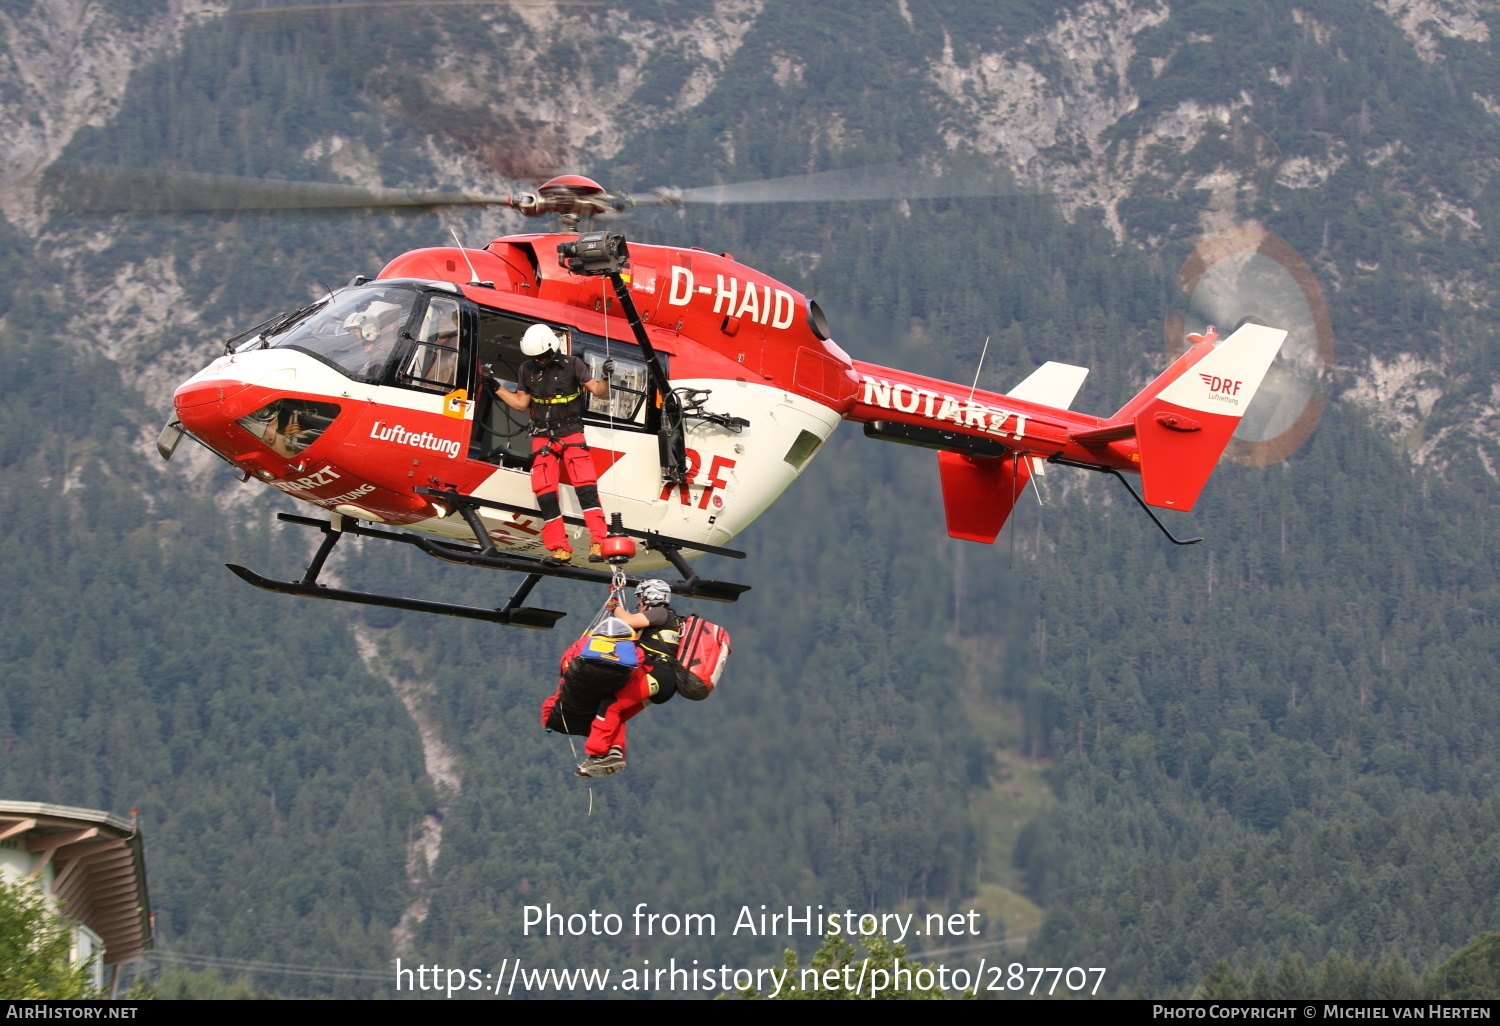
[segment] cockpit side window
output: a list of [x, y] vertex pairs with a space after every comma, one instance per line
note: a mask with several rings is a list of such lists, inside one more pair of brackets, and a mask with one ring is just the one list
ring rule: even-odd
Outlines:
[[374, 384], [385, 379], [418, 295], [410, 288], [368, 287], [341, 291], [313, 312], [299, 319], [281, 332], [267, 335], [268, 346], [300, 349], [329, 363], [351, 378]]
[[405, 358], [397, 383], [405, 386], [446, 393], [456, 388], [459, 381], [460, 357], [459, 340], [461, 319], [458, 299], [442, 296], [430, 297], [409, 353]]

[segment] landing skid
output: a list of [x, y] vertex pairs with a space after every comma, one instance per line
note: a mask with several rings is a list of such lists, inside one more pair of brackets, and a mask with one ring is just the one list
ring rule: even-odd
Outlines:
[[[613, 573], [498, 550], [478, 519], [476, 508], [496, 508], [517, 513], [539, 515], [537, 511], [448, 492], [418, 489], [458, 506], [476, 536], [477, 546], [473, 547], [363, 526], [352, 518], [334, 513], [331, 521], [283, 513], [277, 515], [280, 521], [321, 530], [324, 538], [300, 581], [284, 581], [267, 578], [241, 565], [225, 564], [234, 574], [255, 587], [277, 593], [479, 620], [504, 625], [549, 631], [566, 612], [521, 605], [543, 576], [609, 585]], [[488, 608], [350, 590], [319, 584], [317, 579], [334, 547], [345, 534], [410, 544], [431, 556], [445, 561], [521, 573], [525, 578], [503, 606]], [[744, 553], [647, 532], [627, 529], [627, 533], [644, 541], [647, 548], [662, 552], [684, 578], [670, 585], [675, 594], [716, 601], [733, 602], [750, 586], [703, 579], [693, 572], [681, 554], [683, 547], [743, 559]], [[627, 575], [626, 584], [633, 586], [645, 578]], [[583, 524], [578, 518], [564, 517], [570, 523]]]
[[313, 598], [326, 599], [487, 621], [504, 625], [549, 631], [565, 612], [517, 605], [541, 576], [528, 577], [505, 607], [490, 609], [338, 589], [315, 583], [291, 582], [268, 579], [240, 565], [226, 564], [229, 569], [246, 582], [268, 591]]

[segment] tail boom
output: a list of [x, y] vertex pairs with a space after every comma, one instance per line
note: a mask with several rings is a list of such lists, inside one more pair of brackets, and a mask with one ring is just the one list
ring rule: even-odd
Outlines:
[[[950, 536], [992, 543], [1040, 458], [1141, 474], [1146, 503], [1164, 508], [1190, 511], [1286, 337], [1285, 331], [1247, 323], [1217, 347], [1196, 344], [1109, 419], [1091, 416], [1019, 396], [999, 394], [854, 360], [861, 386], [843, 417], [866, 424], [867, 435], [939, 449], [939, 468]], [[1054, 371], [1045, 376], [1046, 394], [1071, 399], [1071, 376]]]

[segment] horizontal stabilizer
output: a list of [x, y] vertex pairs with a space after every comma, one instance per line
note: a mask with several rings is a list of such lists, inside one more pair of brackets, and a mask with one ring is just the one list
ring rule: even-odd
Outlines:
[[1049, 361], [1044, 364], [1006, 394], [1010, 397], [1062, 409], [1069, 409], [1089, 372], [1086, 368]]
[[1134, 421], [1129, 422], [1109, 424], [1093, 429], [1070, 433], [1070, 439], [1084, 445], [1103, 445], [1113, 441], [1134, 437], [1136, 433], [1136, 427]]
[[939, 452], [938, 457], [948, 534], [952, 537], [988, 544], [994, 542], [1031, 474], [1031, 463], [1028, 459], [978, 458], [951, 452]]

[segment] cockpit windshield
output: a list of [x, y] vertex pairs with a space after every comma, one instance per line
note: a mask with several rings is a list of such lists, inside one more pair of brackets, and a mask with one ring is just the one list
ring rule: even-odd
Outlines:
[[371, 383], [380, 383], [392, 361], [418, 295], [413, 289], [394, 287], [370, 287], [346, 290], [316, 306], [285, 319], [285, 326], [273, 325], [264, 342], [271, 347], [291, 347], [307, 352], [330, 363], [352, 378]]

